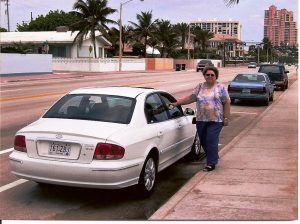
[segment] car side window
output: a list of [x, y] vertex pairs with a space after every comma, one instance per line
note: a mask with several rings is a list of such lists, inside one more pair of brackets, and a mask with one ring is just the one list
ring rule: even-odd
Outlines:
[[[180, 117], [184, 115], [180, 106], [177, 107], [169, 108], [168, 111], [171, 119]], [[166, 106], [167, 105], [168, 105], [173, 102], [176, 102], [175, 98], [170, 95], [166, 93], [161, 93], [160, 95]]]
[[160, 98], [157, 94], [153, 94], [149, 96], [148, 96], [145, 102], [145, 113], [147, 120], [148, 123], [154, 123], [161, 122], [167, 120], [168, 120], [168, 115], [166, 109], [167, 109], [164, 105]]

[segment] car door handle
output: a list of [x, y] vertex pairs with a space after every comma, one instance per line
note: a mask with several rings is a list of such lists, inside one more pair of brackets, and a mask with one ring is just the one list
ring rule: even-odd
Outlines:
[[163, 134], [162, 130], [161, 132], [160, 130], [157, 134], [158, 137], [162, 136]]

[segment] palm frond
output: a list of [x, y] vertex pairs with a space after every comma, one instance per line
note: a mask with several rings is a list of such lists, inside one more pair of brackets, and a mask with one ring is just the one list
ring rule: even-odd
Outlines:
[[225, 3], [227, 7], [231, 7], [239, 3], [239, 0], [224, 0]]

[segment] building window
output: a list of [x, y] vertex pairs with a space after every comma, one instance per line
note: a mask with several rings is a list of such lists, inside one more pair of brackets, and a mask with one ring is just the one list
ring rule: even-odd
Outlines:
[[53, 55], [53, 57], [66, 57], [66, 46], [50, 46], [49, 49], [49, 53]]

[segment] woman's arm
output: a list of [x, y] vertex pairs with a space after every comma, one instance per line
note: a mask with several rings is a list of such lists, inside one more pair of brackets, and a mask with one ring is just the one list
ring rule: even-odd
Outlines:
[[178, 100], [179, 101], [169, 104], [175, 107], [176, 107], [180, 105], [184, 105], [192, 103], [196, 101], [196, 98], [194, 94], [192, 94], [190, 95]]

